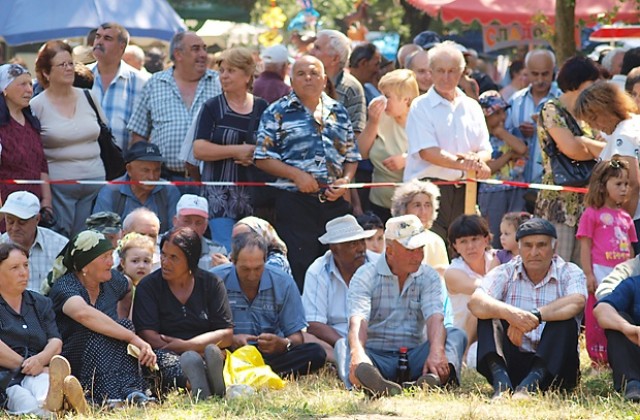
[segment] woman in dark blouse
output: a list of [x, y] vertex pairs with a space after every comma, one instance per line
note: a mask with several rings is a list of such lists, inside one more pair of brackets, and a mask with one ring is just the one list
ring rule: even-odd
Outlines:
[[225, 287], [222, 281], [212, 274], [197, 268], [201, 250], [201, 240], [198, 234], [190, 228], [177, 228], [166, 234], [161, 242], [161, 268], [147, 276], [137, 285], [133, 310], [133, 322], [140, 336], [152, 345], [156, 351], [163, 386], [190, 387], [193, 394], [205, 398], [213, 394], [223, 396], [225, 391], [222, 373], [223, 356], [219, 349], [228, 347], [232, 344], [233, 328], [231, 312]]
[[[47, 367], [54, 356], [61, 352], [62, 343], [55, 321], [54, 313], [49, 299], [26, 289], [29, 274], [27, 252], [13, 244], [0, 244], [0, 366], [6, 387], [7, 407], [12, 414], [25, 414], [48, 415], [46, 403], [49, 386], [49, 378]], [[51, 407], [55, 411], [61, 407]]]
[[[204, 103], [198, 118], [193, 146], [194, 157], [204, 162], [201, 181], [214, 181], [245, 182], [259, 179], [265, 175], [253, 166], [253, 154], [255, 147], [254, 133], [259, 126], [261, 115], [268, 105], [264, 99], [253, 96], [250, 92], [256, 65], [250, 50], [242, 47], [234, 47], [223, 52], [218, 61], [221, 85], [223, 94], [212, 98]], [[210, 225], [214, 240], [230, 249], [232, 227], [238, 219], [253, 214], [253, 209], [259, 191], [255, 191], [248, 187], [204, 186], [201, 194], [208, 199], [209, 209]]]
[[56, 259], [48, 280], [51, 287], [49, 294], [56, 313], [57, 323], [64, 342], [62, 353], [70, 362], [72, 370], [84, 388], [89, 391], [89, 398], [99, 404], [108, 399], [117, 399], [135, 403], [148, 402], [147, 384], [140, 374], [137, 360], [127, 354], [128, 343], [139, 348], [139, 360], [142, 365], [152, 368], [156, 363], [156, 357], [149, 344], [134, 333], [132, 323], [128, 318], [131, 302], [131, 284], [120, 272], [111, 269], [113, 245], [103, 234], [93, 231], [83, 231], [71, 239]]
[[[0, 67], [0, 179], [7, 179], [48, 180], [48, 167], [40, 136], [40, 124], [36, 117], [32, 114], [29, 102], [33, 94], [32, 79], [27, 69], [17, 64], [5, 64]], [[41, 200], [41, 207], [51, 207], [51, 192], [48, 184], [34, 184], [22, 185], [0, 184], [0, 198], [3, 202], [9, 194], [15, 191], [24, 190], [31, 192]]]

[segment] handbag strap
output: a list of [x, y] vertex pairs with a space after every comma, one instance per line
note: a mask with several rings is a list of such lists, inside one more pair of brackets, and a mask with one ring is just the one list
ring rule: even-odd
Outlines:
[[[575, 119], [558, 99], [553, 99], [548, 102], [554, 105], [558, 113], [566, 122], [569, 130], [574, 135], [584, 135], [583, 131]], [[564, 154], [559, 149], [555, 141], [545, 128], [545, 139], [543, 140], [546, 152], [548, 156], [552, 156], [560, 154]], [[544, 124], [544, 113], [540, 112], [541, 123]]]
[[83, 91], [86, 97], [96, 116], [98, 123], [101, 127], [105, 124], [104, 123], [100, 117], [100, 114], [99, 114], [96, 106], [90, 93], [88, 89], [83, 89]]

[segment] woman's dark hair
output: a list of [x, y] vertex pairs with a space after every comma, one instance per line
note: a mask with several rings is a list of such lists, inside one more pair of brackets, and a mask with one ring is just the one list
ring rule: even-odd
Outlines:
[[66, 42], [56, 40], [46, 42], [39, 52], [35, 63], [35, 67], [37, 79], [41, 86], [46, 89], [49, 85], [49, 80], [45, 77], [45, 73], [50, 74], [52, 67], [52, 59], [60, 52], [66, 51], [73, 57], [73, 53], [71, 47]]
[[160, 244], [160, 248], [161, 250], [166, 241], [180, 248], [187, 260], [187, 264], [190, 270], [194, 275], [198, 269], [198, 265], [202, 250], [201, 238], [194, 230], [188, 227], [183, 227], [181, 228], [174, 228], [164, 235]]
[[357, 215], [356, 219], [359, 225], [365, 230], [380, 229], [384, 230], [384, 225], [381, 219], [377, 215], [370, 211], [368, 211], [358, 216]]
[[560, 70], [557, 77], [557, 83], [559, 88], [565, 92], [577, 90], [585, 81], [595, 81], [601, 78], [601, 73], [595, 62], [588, 57], [574, 56], [565, 61]]
[[636, 67], [640, 66], [640, 47], [635, 47], [625, 52], [623, 59], [621, 70], [621, 75], [628, 75], [631, 70]]
[[268, 248], [267, 241], [260, 235], [254, 232], [247, 232], [237, 235], [232, 238], [231, 248], [232, 248], [230, 256], [231, 261], [235, 263], [239, 254], [243, 249], [248, 248], [258, 248], [263, 252], [265, 261], [266, 261], [268, 254]]
[[522, 60], [514, 60], [509, 67], [508, 71], [509, 73], [510, 79], [513, 80], [518, 73], [524, 69], [524, 61]]
[[9, 255], [13, 250], [17, 250], [21, 252], [26, 258], [29, 258], [29, 252], [22, 247], [17, 244], [10, 242], [0, 244], [0, 264], [6, 260], [9, 256]]
[[74, 64], [74, 81], [73, 86], [83, 89], [87, 89], [91, 90], [93, 86], [95, 77], [92, 71], [85, 65], [78, 62]]
[[356, 46], [352, 51], [349, 60], [349, 67], [353, 68], [357, 68], [360, 61], [363, 60], [369, 61], [373, 58], [377, 51], [377, 47], [372, 43], [366, 43]]
[[463, 214], [456, 218], [449, 227], [448, 232], [448, 239], [449, 243], [452, 248], [457, 239], [472, 236], [478, 236], [491, 237], [488, 223], [486, 219], [476, 214], [468, 215]]

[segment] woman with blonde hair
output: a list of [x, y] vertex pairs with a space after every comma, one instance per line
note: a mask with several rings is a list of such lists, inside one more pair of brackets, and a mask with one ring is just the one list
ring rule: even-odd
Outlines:
[[[629, 188], [626, 201], [621, 207], [632, 216], [637, 232], [640, 227], [640, 202], [639, 164], [637, 151], [640, 147], [640, 116], [636, 114], [639, 110], [632, 98], [616, 85], [608, 82], [598, 82], [581, 92], [576, 101], [575, 108], [576, 116], [584, 121], [594, 128], [603, 132], [607, 143], [601, 151], [597, 148], [588, 148], [594, 157], [599, 157], [603, 160], [609, 160], [615, 155], [620, 155], [618, 159], [627, 162], [629, 169], [628, 177], [629, 181]], [[634, 250], [637, 255], [640, 250], [639, 243], [634, 243]]]
[[[411, 102], [419, 95], [419, 89], [414, 73], [405, 69], [399, 69], [385, 74], [380, 80], [378, 87], [383, 95], [371, 101], [368, 108], [368, 120], [365, 128], [358, 138], [358, 145], [363, 159], [370, 159], [373, 165], [372, 182], [376, 183], [385, 182], [398, 183], [402, 182], [408, 147], [408, 142], [405, 128]], [[375, 188], [371, 189], [369, 198], [372, 205], [372, 210], [384, 222], [391, 217], [392, 196], [394, 189], [390, 188]]]
[[[218, 59], [220, 81], [223, 93], [210, 99], [204, 103], [197, 120], [193, 148], [194, 157], [204, 162], [201, 181], [247, 182], [254, 179], [258, 171], [253, 165], [253, 154], [255, 147], [255, 132], [259, 125], [261, 115], [268, 105], [267, 101], [250, 94], [256, 65], [251, 51], [243, 47], [233, 47], [223, 52]], [[236, 221], [243, 217], [253, 214], [254, 194], [248, 187], [224, 186], [204, 186], [201, 193], [209, 202], [209, 222], [213, 237], [212, 239], [230, 249], [231, 232]]]

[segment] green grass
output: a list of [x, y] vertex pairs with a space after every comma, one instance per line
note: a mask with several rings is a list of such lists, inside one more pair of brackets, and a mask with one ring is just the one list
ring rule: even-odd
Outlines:
[[319, 374], [289, 382], [282, 391], [260, 391], [254, 396], [232, 400], [214, 399], [196, 403], [184, 392], [176, 392], [170, 395], [162, 405], [143, 409], [133, 408], [109, 411], [96, 409], [89, 417], [108, 419], [200, 419], [216, 418], [237, 419], [305, 419], [321, 418], [336, 419], [505, 419], [640, 419], [640, 405], [626, 402], [621, 396], [613, 391], [611, 377], [608, 371], [598, 371], [591, 368], [586, 353], [582, 351], [582, 379], [578, 388], [571, 394], [551, 393], [533, 396], [529, 401], [518, 401], [507, 399], [496, 402], [490, 402], [492, 390], [483, 377], [473, 370], [463, 370], [462, 385], [451, 393], [440, 390], [407, 390], [403, 395], [390, 398], [370, 399], [361, 392], [349, 392], [343, 389], [340, 382], [331, 370], [323, 370]]

